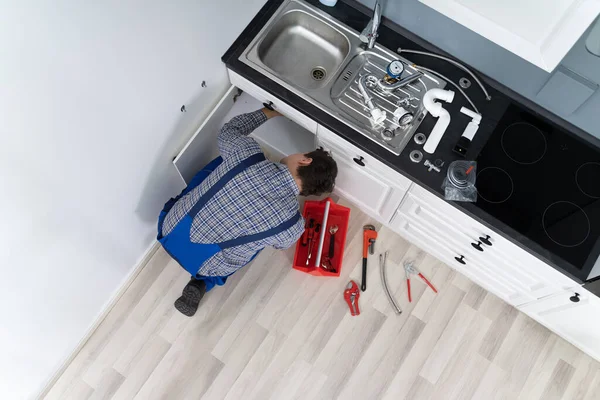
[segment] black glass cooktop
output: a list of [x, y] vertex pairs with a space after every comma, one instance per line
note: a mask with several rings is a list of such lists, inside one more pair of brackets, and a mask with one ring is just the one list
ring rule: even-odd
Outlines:
[[570, 264], [577, 270], [589, 272], [600, 254], [600, 150], [556, 126], [512, 104], [501, 120], [477, 159], [478, 169], [476, 185], [478, 189], [477, 206], [512, 228], [547, 251]]

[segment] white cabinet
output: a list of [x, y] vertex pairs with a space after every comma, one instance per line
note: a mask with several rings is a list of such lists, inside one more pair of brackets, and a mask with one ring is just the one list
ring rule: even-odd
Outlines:
[[505, 271], [492, 263], [483, 261], [483, 257], [474, 249], [470, 249], [469, 241], [464, 242], [462, 232], [453, 229], [440, 222], [439, 216], [409, 193], [398, 210], [391, 226], [394, 230], [429, 253], [435, 256], [472, 280], [479, 285], [513, 305], [525, 304], [537, 299], [529, 289], [526, 282], [519, 281], [518, 277], [511, 275], [509, 271]]
[[583, 288], [579, 288], [559, 293], [524, 306], [519, 309], [598, 360], [600, 360], [600, 299]]
[[507, 0], [503, 1], [491, 0], [419, 0], [425, 4], [482, 36], [512, 52], [535, 65], [549, 72], [555, 68], [580, 37], [600, 13], [600, 1], [596, 0]]
[[515, 306], [528, 303], [545, 296], [576, 286], [576, 282], [555, 271], [532, 256], [436, 196], [414, 183], [392, 221], [391, 227], [409, 240], [413, 241], [427, 251], [436, 256], [483, 287]]
[[384, 224], [388, 224], [390, 220], [411, 184], [410, 180], [399, 174], [330, 131], [319, 125], [317, 132], [318, 145], [331, 152], [337, 163], [338, 169], [338, 175], [336, 179], [335, 192], [356, 204], [364, 211]]
[[[262, 102], [246, 93], [239, 95], [237, 87], [231, 86], [206, 119], [172, 162], [186, 184], [201, 168], [218, 155], [216, 145], [217, 137], [222, 126], [233, 117], [237, 115], [258, 110], [263, 107]], [[290, 154], [311, 151], [315, 149], [315, 134], [298, 125], [286, 112], [285, 117], [274, 118], [266, 122], [253, 132], [251, 136], [255, 138], [265, 152], [267, 157], [276, 161]], [[316, 122], [314, 129], [316, 132]]]

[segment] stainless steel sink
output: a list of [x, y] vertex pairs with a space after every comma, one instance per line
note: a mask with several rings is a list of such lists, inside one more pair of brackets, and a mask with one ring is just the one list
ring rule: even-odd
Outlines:
[[350, 52], [350, 43], [345, 35], [330, 25], [301, 10], [292, 10], [278, 19], [257, 46], [257, 54], [260, 61], [286, 81], [306, 89], [320, 88], [329, 82], [331, 77], [339, 68]]
[[[399, 155], [417, 129], [426, 113], [422, 105], [422, 97], [429, 88], [444, 88], [446, 83], [429, 74], [424, 75], [413, 83], [390, 93], [378, 89], [376, 85], [367, 88], [376, 106], [386, 112], [387, 119], [378, 125], [372, 122], [357, 85], [359, 78], [365, 74], [383, 78], [388, 64], [393, 60], [401, 60], [405, 66], [404, 76], [418, 72], [410, 61], [378, 45], [368, 51], [363, 47], [357, 32], [301, 0], [286, 0], [240, 57], [241, 61], [308, 101], [320, 106], [323, 110], [392, 152]], [[394, 112], [400, 105], [415, 115], [411, 123], [401, 126], [393, 118]]]

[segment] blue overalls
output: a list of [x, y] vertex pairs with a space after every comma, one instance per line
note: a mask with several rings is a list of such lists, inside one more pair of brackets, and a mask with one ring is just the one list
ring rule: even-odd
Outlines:
[[[266, 231], [244, 236], [218, 243], [209, 244], [193, 242], [190, 237], [192, 224], [195, 217], [215, 194], [237, 175], [252, 166], [266, 160], [264, 154], [258, 153], [245, 159], [226, 173], [210, 188], [201, 196], [197, 202], [168, 235], [162, 236], [162, 229], [165, 217], [174, 204], [183, 196], [198, 186], [224, 161], [219, 157], [212, 161], [195, 176], [179, 196], [168, 201], [160, 214], [158, 222], [158, 240], [166, 251], [186, 270], [196, 279], [205, 280], [207, 292], [216, 285], [223, 285], [228, 277], [203, 276], [198, 273], [204, 262], [219, 252], [225, 249], [261, 240], [285, 231], [297, 223], [301, 216], [299, 212], [291, 218], [277, 226]], [[256, 257], [257, 252], [250, 261]]]

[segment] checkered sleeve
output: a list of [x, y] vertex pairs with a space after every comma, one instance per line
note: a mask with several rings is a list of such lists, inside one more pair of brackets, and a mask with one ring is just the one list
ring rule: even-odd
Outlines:
[[220, 132], [218, 139], [218, 145], [220, 153], [224, 158], [226, 158], [233, 153], [245, 147], [255, 146], [255, 141], [247, 136], [265, 122], [267, 118], [261, 110], [257, 111], [240, 115], [233, 118], [227, 123], [223, 127]]

